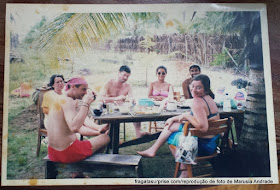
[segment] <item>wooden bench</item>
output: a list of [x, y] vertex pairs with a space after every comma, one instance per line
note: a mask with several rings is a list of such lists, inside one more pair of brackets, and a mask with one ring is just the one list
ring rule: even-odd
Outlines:
[[142, 177], [142, 171], [141, 156], [137, 155], [130, 155], [108, 154], [98, 153], [79, 162], [68, 164], [59, 163], [50, 161], [48, 156], [44, 157], [45, 165], [45, 179], [56, 179], [58, 173], [62, 171], [66, 171], [68, 170], [72, 172], [89, 172], [93, 175], [89, 177], [93, 177], [110, 178], [114, 177], [137, 178]]

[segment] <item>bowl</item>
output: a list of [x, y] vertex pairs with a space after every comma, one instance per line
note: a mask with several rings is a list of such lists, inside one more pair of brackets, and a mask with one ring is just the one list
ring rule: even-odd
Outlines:
[[119, 112], [122, 114], [128, 114], [130, 112], [130, 108], [127, 106], [119, 106]]
[[138, 100], [139, 105], [144, 106], [153, 106], [154, 104], [153, 99], [147, 98], [143, 98]]
[[155, 106], [160, 106], [162, 101], [154, 101], [156, 100], [153, 101]]
[[100, 109], [94, 109], [93, 111], [96, 116], [100, 116], [102, 114], [102, 110]]

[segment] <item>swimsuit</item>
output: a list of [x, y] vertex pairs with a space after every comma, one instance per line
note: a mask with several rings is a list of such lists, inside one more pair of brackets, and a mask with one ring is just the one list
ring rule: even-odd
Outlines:
[[[198, 138], [198, 156], [205, 156], [213, 154], [215, 152], [218, 145], [220, 135], [217, 135], [212, 138]], [[173, 144], [171, 145], [179, 146], [179, 137], [180, 139], [183, 135], [184, 137], [183, 130], [184, 124], [181, 124], [179, 127], [178, 131], [171, 134], [167, 140], [168, 144]], [[208, 108], [210, 114], [207, 117], [208, 119], [217, 115], [218, 113], [211, 114], [211, 111], [208, 104], [204, 98], [202, 98], [205, 102], [207, 104]], [[190, 114], [193, 115], [193, 114], [192, 110]]]
[[[207, 102], [204, 98], [202, 98], [205, 102], [207, 106], [209, 111], [209, 116], [208, 114], [207, 119], [209, 119], [219, 114], [217, 113], [219, 112], [212, 114], [211, 115], [211, 111], [209, 106]], [[193, 117], [193, 114], [192, 109], [190, 113]]]
[[161, 96], [168, 97], [168, 91], [164, 91], [160, 92], [157, 90], [153, 90], [152, 95], [155, 96]]
[[49, 146], [48, 147], [48, 151], [49, 159], [54, 162], [66, 163], [70, 163], [77, 162], [86, 158], [92, 155], [93, 154], [92, 147], [91, 143], [88, 140], [84, 141], [79, 141], [77, 138], [71, 145], [64, 150], [60, 151], [56, 150], [53, 148]]

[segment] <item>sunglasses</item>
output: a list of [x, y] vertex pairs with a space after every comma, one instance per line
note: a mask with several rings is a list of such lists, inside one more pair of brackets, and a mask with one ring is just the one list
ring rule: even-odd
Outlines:
[[167, 73], [163, 72], [162, 73], [160, 72], [156, 73], [159, 75], [163, 74], [161, 75], [165, 75]]

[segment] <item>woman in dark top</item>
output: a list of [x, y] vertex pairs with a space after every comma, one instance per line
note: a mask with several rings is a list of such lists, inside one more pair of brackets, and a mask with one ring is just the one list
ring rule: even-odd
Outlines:
[[[191, 91], [193, 98], [193, 103], [191, 108], [191, 112], [188, 112], [181, 115], [170, 118], [165, 122], [165, 127], [157, 140], [149, 149], [137, 153], [146, 157], [154, 157], [157, 151], [167, 140], [169, 144], [178, 145], [179, 138], [183, 133], [183, 129], [184, 123], [181, 121], [189, 121], [194, 127], [198, 129], [202, 132], [206, 132], [208, 129], [208, 121], [216, 120], [220, 119], [220, 118], [216, 104], [214, 101], [214, 95], [210, 88], [210, 80], [208, 76], [200, 74], [194, 77], [191, 84]], [[216, 142], [218, 138], [217, 136], [209, 136], [204, 137], [203, 139], [199, 138], [198, 143], [198, 155], [210, 155], [216, 150], [217, 144]], [[182, 171], [180, 178], [181, 177], [187, 177], [187, 171]], [[181, 169], [185, 169], [187, 165], [181, 164]], [[171, 150], [173, 154], [173, 156], [175, 151]]]

